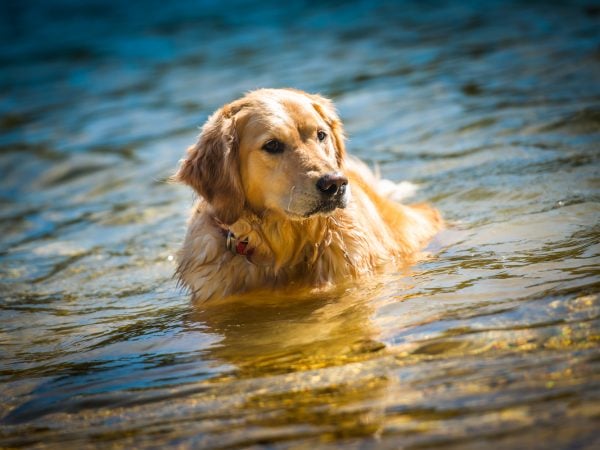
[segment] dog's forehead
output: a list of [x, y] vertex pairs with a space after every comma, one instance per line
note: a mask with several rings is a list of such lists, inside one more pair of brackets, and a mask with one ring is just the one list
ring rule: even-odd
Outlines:
[[268, 120], [272, 126], [280, 126], [293, 128], [300, 131], [309, 128], [313, 128], [318, 125], [319, 115], [312, 105], [311, 101], [305, 96], [290, 93], [286, 95], [266, 96], [260, 99], [261, 106], [258, 110], [261, 116]]

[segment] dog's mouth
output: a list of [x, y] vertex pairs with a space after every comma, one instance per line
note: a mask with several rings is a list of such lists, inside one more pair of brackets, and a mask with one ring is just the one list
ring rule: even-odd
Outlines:
[[347, 205], [347, 200], [346, 196], [342, 195], [334, 199], [320, 201], [315, 207], [307, 212], [303, 217], [308, 217], [312, 216], [316, 214], [328, 214], [339, 208], [344, 209]]
[[345, 186], [333, 195], [320, 195], [297, 193], [295, 199], [300, 199], [299, 204], [292, 205], [290, 201], [286, 208], [282, 208], [285, 213], [290, 219], [297, 220], [302, 220], [317, 215], [328, 215], [332, 213], [337, 209], [342, 209], [346, 208], [350, 201], [351, 197], [351, 193], [349, 186]]

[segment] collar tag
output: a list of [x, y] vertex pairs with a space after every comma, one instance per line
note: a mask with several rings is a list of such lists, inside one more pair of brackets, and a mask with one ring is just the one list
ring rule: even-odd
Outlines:
[[229, 230], [227, 230], [226, 239], [226, 248], [232, 252], [237, 254], [236, 247], [236, 239], [234, 234]]

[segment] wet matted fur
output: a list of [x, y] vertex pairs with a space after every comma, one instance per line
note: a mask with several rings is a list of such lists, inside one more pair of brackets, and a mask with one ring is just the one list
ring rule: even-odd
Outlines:
[[[192, 211], [183, 245], [177, 255], [179, 280], [200, 300], [219, 298], [263, 288], [278, 288], [290, 286], [322, 288], [342, 281], [370, 275], [388, 268], [411, 264], [424, 246], [443, 225], [439, 212], [426, 204], [404, 205], [389, 199], [389, 181], [378, 179], [365, 164], [346, 154], [342, 124], [331, 101], [321, 96], [290, 89], [260, 89], [224, 106], [209, 117], [196, 143], [191, 146], [173, 179], [192, 187], [200, 197]], [[227, 234], [235, 237], [235, 242], [244, 242], [244, 253], [232, 251], [226, 246]]]

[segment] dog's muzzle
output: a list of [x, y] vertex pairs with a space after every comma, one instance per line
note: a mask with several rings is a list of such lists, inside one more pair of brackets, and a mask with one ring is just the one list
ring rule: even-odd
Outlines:
[[328, 213], [333, 211], [338, 208], [344, 208], [347, 206], [349, 197], [349, 190], [348, 179], [340, 173], [330, 173], [332, 174], [327, 174], [319, 179], [316, 184], [317, 188], [320, 193], [320, 198], [315, 207], [308, 212], [305, 216], [306, 217], [319, 213]]

